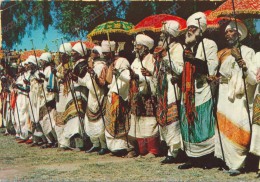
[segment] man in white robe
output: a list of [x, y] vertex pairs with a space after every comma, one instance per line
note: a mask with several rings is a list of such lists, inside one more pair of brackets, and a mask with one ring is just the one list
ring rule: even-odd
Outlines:
[[131, 66], [130, 100], [131, 106], [131, 112], [130, 127], [129, 136], [131, 136], [131, 140], [136, 140], [137, 142], [139, 151], [137, 152], [142, 156], [153, 157], [158, 156], [160, 152], [159, 149], [159, 128], [155, 116], [156, 99], [155, 94], [155, 84], [152, 78], [154, 71], [154, 66], [155, 60], [152, 55], [149, 51], [153, 48], [154, 44], [154, 40], [148, 36], [142, 34], [136, 35], [136, 49], [138, 56], [134, 61]]
[[105, 61], [102, 57], [101, 46], [95, 46], [92, 51], [97, 53], [92, 55], [92, 57], [88, 61], [88, 71], [84, 77], [77, 80], [80, 85], [86, 86], [89, 90], [87, 108], [85, 119], [85, 129], [93, 145], [93, 147], [89, 150], [85, 152], [88, 153], [99, 151], [98, 152], [99, 155], [103, 155], [109, 152], [107, 146], [105, 136], [105, 120], [104, 120], [106, 101], [107, 100], [106, 93], [106, 82], [107, 66]]
[[212, 162], [214, 149], [215, 129], [215, 120], [213, 108], [214, 103], [213, 94], [214, 96], [214, 91], [207, 79], [215, 75], [217, 71], [218, 61], [217, 53], [218, 49], [216, 43], [210, 39], [204, 38], [202, 34], [207, 29], [207, 19], [204, 13], [198, 12], [190, 16], [187, 20], [187, 25], [188, 29], [186, 33], [185, 42], [184, 58], [183, 56], [184, 64], [182, 75], [181, 99], [180, 118], [181, 124], [180, 124], [183, 143], [184, 144], [183, 149], [189, 158], [188, 162], [179, 166], [179, 169], [187, 169], [196, 166], [204, 168], [212, 168]]
[[[218, 54], [221, 66], [219, 70], [220, 76], [219, 94], [218, 96], [217, 115], [218, 127], [220, 135], [216, 131], [215, 156], [224, 160], [229, 169], [228, 173], [232, 176], [240, 174], [243, 168], [248, 151], [250, 142], [250, 127], [248, 111], [249, 113], [251, 121], [252, 115], [252, 106], [255, 89], [256, 79], [256, 64], [252, 61], [255, 54], [254, 50], [244, 45], [240, 45], [239, 42], [246, 38], [247, 34], [247, 28], [241, 21], [237, 21], [238, 29], [237, 31], [235, 21], [231, 21], [225, 28], [225, 37], [228, 43], [228, 47], [218, 52]], [[246, 100], [242, 69], [244, 71], [248, 100]], [[247, 101], [249, 105], [249, 111], [247, 109]]]
[[118, 156], [122, 156], [127, 155], [127, 157], [134, 156], [134, 152], [133, 147], [129, 141], [128, 136], [128, 132], [130, 127], [130, 123], [128, 103], [129, 86], [130, 78], [130, 74], [129, 69], [130, 65], [127, 59], [121, 57], [115, 56], [115, 41], [102, 41], [102, 51], [106, 60], [110, 64], [107, 75], [106, 80], [108, 84], [109, 91], [108, 92], [108, 98], [106, 108], [106, 113], [105, 117], [106, 125], [105, 135], [108, 148], [114, 155]]
[[[160, 126], [160, 133], [161, 137], [166, 143], [169, 148], [166, 158], [162, 162], [162, 164], [167, 164], [175, 162], [178, 153], [181, 146], [181, 140], [179, 120], [179, 100], [180, 94], [179, 87], [176, 82], [180, 81], [180, 78], [183, 68], [183, 49], [181, 44], [177, 42], [177, 37], [179, 34], [179, 22], [172, 20], [166, 21], [161, 30], [164, 38], [162, 41], [162, 50], [159, 50], [158, 54], [156, 67], [157, 87], [157, 111], [156, 115], [157, 121]], [[165, 51], [169, 48], [169, 52]]]

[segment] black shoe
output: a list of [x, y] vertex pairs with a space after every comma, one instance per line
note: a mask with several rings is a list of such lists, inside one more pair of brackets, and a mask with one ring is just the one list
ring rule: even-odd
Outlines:
[[228, 172], [230, 176], [236, 176], [241, 174], [242, 173], [238, 170], [229, 170]]
[[95, 147], [93, 146], [92, 148], [86, 151], [84, 152], [86, 153], [90, 153], [97, 152], [101, 149], [99, 147]]
[[178, 166], [178, 169], [188, 169], [192, 168], [192, 164], [190, 163], [185, 163], [183, 164]]
[[100, 148], [102, 149], [98, 152], [98, 155], [104, 155], [110, 152], [109, 151], [109, 150], [104, 148]]
[[161, 164], [171, 164], [175, 162], [175, 158], [172, 156], [166, 156], [166, 157], [162, 162], [161, 160]]

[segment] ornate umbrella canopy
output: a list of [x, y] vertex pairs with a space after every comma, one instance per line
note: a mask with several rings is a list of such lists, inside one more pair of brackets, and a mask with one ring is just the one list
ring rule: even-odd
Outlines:
[[[88, 49], [92, 49], [95, 45], [94, 43], [87, 41], [83, 41], [83, 45], [84, 43]], [[75, 42], [70, 42], [70, 43], [72, 47], [77, 43], [81, 41], [73, 41]]]
[[[234, 1], [235, 11], [237, 15], [240, 15], [240, 17], [251, 15], [249, 16], [260, 16], [260, 1], [258, 0], [233, 0]], [[226, 2], [225, 2], [221, 5], [214, 11], [213, 10], [212, 15], [216, 17], [223, 16], [228, 16], [233, 14], [233, 9], [232, 0], [227, 0]]]
[[[21, 61], [25, 61], [30, 55], [34, 55], [34, 51], [32, 50], [28, 50], [30, 51], [25, 51], [21, 53], [20, 59]], [[36, 56], [36, 57], [40, 57], [42, 53], [46, 52], [43, 50], [35, 50]]]
[[174, 20], [180, 23], [180, 31], [185, 30], [186, 26], [186, 20], [183, 19], [177, 16], [170, 15], [166, 14], [157, 14], [159, 15], [154, 15], [147, 17], [138, 23], [131, 31], [133, 33], [143, 32], [145, 31], [160, 32], [163, 24], [162, 23], [168, 20]]
[[228, 23], [229, 21], [234, 20], [234, 18], [228, 17], [216, 17], [212, 15], [213, 11], [211, 10], [207, 10], [209, 11], [205, 11], [204, 14], [206, 15], [207, 19], [207, 29], [214, 30], [216, 30], [220, 28], [220, 26], [224, 24], [224, 23]]
[[88, 39], [105, 39], [103, 38], [107, 36], [107, 33], [111, 34], [112, 37], [114, 33], [115, 34], [117, 35], [120, 34], [130, 35], [130, 31], [134, 26], [132, 23], [123, 21], [109, 21], [105, 23], [103, 23], [94, 28], [87, 36]]

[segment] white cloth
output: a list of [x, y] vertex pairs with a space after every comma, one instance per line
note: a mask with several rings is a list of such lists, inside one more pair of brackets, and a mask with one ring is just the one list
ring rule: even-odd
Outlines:
[[109, 87], [108, 98], [110, 101], [111, 103], [111, 97], [112, 93], [118, 93], [117, 86], [118, 85], [119, 92], [120, 95], [125, 101], [128, 100], [129, 89], [130, 73], [128, 68], [130, 65], [127, 59], [121, 57], [117, 59], [114, 68], [118, 70], [120, 73], [119, 77], [117, 79], [117, 85], [116, 83], [116, 79], [114, 74], [113, 76], [112, 83], [107, 87]]
[[77, 52], [82, 56], [84, 56], [86, 54], [87, 48], [85, 44], [81, 42], [76, 43], [72, 48], [72, 50], [73, 50]]
[[[130, 125], [129, 135], [134, 137], [137, 138], [146, 138], [155, 136], [159, 134], [158, 131], [158, 127], [157, 122], [155, 117], [149, 117], [141, 116], [141, 117], [131, 114]], [[132, 64], [131, 67], [134, 72], [139, 75], [139, 92], [143, 94], [147, 94], [147, 84], [145, 80], [145, 77], [142, 75], [141, 70], [142, 66], [139, 58], [136, 58]], [[143, 66], [149, 71], [153, 74], [154, 70], [154, 66], [155, 60], [152, 54], [149, 54], [145, 56], [145, 57], [142, 61]], [[154, 80], [150, 76], [146, 76], [147, 81], [148, 83], [151, 87], [152, 93], [155, 93], [155, 85]]]
[[[108, 101], [106, 101], [111, 103], [111, 101], [112, 93], [116, 93], [118, 94], [126, 101], [128, 100], [129, 86], [130, 77], [130, 73], [128, 69], [127, 69], [130, 65], [127, 59], [119, 57], [116, 61], [114, 67], [116, 69], [120, 72], [120, 76], [116, 80], [115, 75], [113, 75], [112, 83], [108, 86], [109, 88], [108, 97]], [[105, 132], [106, 139], [107, 143], [107, 146], [110, 151], [120, 150], [123, 149], [127, 149], [130, 147], [134, 148], [128, 143], [127, 145], [128, 136], [124, 136], [117, 138], [115, 138], [112, 136], [106, 131]], [[117, 91], [117, 87], [118, 85], [118, 89]], [[119, 94], [118, 92], [119, 89]], [[117, 81], [117, 85], [116, 83]]]
[[52, 60], [52, 56], [51, 53], [47, 52], [43, 53], [42, 53], [40, 57], [40, 60], [45, 60], [43, 61], [50, 62]]
[[161, 31], [164, 32], [168, 33], [174, 37], [177, 37], [179, 34], [179, 29], [180, 25], [179, 22], [178, 22], [174, 20], [168, 20], [168, 22], [167, 20], [163, 26], [162, 25]]
[[144, 45], [145, 46], [149, 48], [150, 51], [153, 47], [154, 45], [154, 40], [148, 36], [143, 34], [138, 34], [136, 37], [136, 44]]
[[[93, 79], [94, 87], [92, 83], [90, 74], [88, 72], [82, 79], [78, 78], [78, 83], [83, 86], [85, 86], [89, 89], [88, 102], [87, 106], [91, 111], [95, 113], [99, 111], [99, 106], [98, 102], [101, 104], [103, 99], [104, 99], [104, 88], [100, 87], [99, 87], [94, 78]], [[98, 137], [105, 133], [105, 129], [102, 117], [101, 117], [96, 121], [89, 121], [88, 117], [86, 115], [85, 118], [85, 130], [89, 137]], [[105, 62], [101, 61], [95, 61], [94, 64], [94, 70], [98, 77], [99, 77], [102, 71], [106, 66]], [[97, 99], [95, 93], [95, 91], [96, 89], [96, 93], [98, 97], [98, 101]], [[94, 88], [95, 86], [95, 89], [94, 91]]]
[[197, 12], [193, 14], [187, 19], [187, 27], [191, 26], [195, 26], [196, 27], [201, 28], [202, 32], [204, 32], [206, 30], [207, 26], [207, 19], [205, 14], [201, 12]]
[[[243, 83], [241, 75], [237, 76], [242, 70], [235, 61], [235, 58], [231, 55], [229, 55], [220, 66], [220, 74], [229, 79], [235, 76], [236, 81], [237, 85], [229, 81], [228, 84], [222, 82], [219, 86], [218, 104], [217, 108], [218, 122], [220, 126], [220, 137], [218, 134], [217, 129], [215, 139], [216, 139], [215, 146], [215, 156], [219, 158], [223, 158], [221, 150], [220, 141], [221, 138], [226, 164], [230, 169], [239, 170], [244, 166], [244, 163], [248, 150], [246, 147], [247, 142], [249, 142], [250, 138], [250, 132], [248, 116], [246, 106], [246, 99], [244, 93], [237, 94], [236, 91], [235, 92], [233, 99], [230, 99], [230, 90], [237, 90], [239, 89], [233, 87], [242, 87]], [[252, 72], [254, 64], [253, 63], [253, 58], [254, 52], [252, 49], [245, 46], [241, 46], [242, 56], [248, 67], [248, 75], [246, 79], [247, 88], [248, 96], [250, 107], [250, 115], [252, 119], [252, 105], [254, 93], [254, 87], [251, 83], [255, 84], [255, 73]]]
[[106, 52], [115, 51], [115, 42], [113, 41], [103, 40], [101, 44], [102, 52]]
[[59, 52], [68, 54], [69, 55], [72, 51], [72, 47], [70, 43], [63, 43], [65, 44], [61, 44], [59, 48]]

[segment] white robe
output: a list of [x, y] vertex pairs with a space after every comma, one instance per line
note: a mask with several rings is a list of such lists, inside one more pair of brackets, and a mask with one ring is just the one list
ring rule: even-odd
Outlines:
[[[248, 115], [246, 107], [246, 100], [244, 92], [244, 86], [242, 76], [242, 70], [235, 61], [235, 59], [231, 54], [222, 62], [219, 73], [220, 72], [222, 76], [228, 79], [228, 83], [220, 83], [219, 87], [219, 91], [217, 111], [218, 120], [220, 131], [220, 138], [216, 128], [215, 156], [219, 158], [224, 159], [221, 150], [220, 140], [221, 138], [224, 153], [225, 161], [227, 165], [230, 169], [237, 170], [241, 169], [244, 165], [244, 163], [248, 150], [248, 146], [250, 139], [250, 131]], [[250, 107], [250, 111], [251, 110], [255, 88], [254, 87], [255, 82], [256, 84], [255, 65], [253, 61], [254, 50], [248, 47], [243, 45], [241, 46], [242, 56], [248, 68], [246, 80], [247, 90]], [[249, 116], [252, 118], [252, 111]]]
[[[168, 156], [171, 156], [176, 157], [181, 146], [181, 141], [180, 126], [179, 121], [175, 121], [175, 122], [165, 126], [164, 127], [160, 126], [160, 133], [161, 137], [166, 143], [169, 147], [168, 154]], [[183, 60], [183, 49], [180, 43], [173, 43], [169, 45], [170, 50], [169, 50], [172, 68], [175, 74], [180, 76], [182, 72], [183, 68], [184, 61]], [[176, 102], [176, 98], [177, 95], [177, 99], [179, 99], [180, 95], [180, 90], [176, 83], [173, 87], [171, 80], [172, 76], [171, 74], [167, 72], [167, 80], [168, 84], [167, 97], [167, 103], [168, 105], [173, 103]], [[169, 56], [167, 51], [167, 55], [163, 58], [163, 60], [169, 67]], [[176, 91], [176, 96], [174, 91], [174, 87]]]
[[[250, 148], [250, 152], [260, 157], [260, 125], [256, 124], [253, 124], [252, 127], [252, 134]], [[254, 57], [254, 62], [257, 66], [258, 70], [260, 67], [260, 52], [257, 52]], [[260, 84], [258, 81], [255, 93], [255, 96], [260, 94]]]
[[[145, 138], [154, 137], [158, 135], [159, 134], [158, 130], [159, 131], [157, 123], [155, 116], [148, 117], [144, 116], [137, 116], [133, 114], [131, 114], [131, 116], [130, 123], [131, 121], [129, 135], [136, 138]], [[134, 72], [139, 75], [139, 92], [145, 94], [147, 93], [147, 84], [145, 80], [145, 77], [142, 75], [141, 70], [142, 66], [139, 58], [136, 58], [132, 64], [131, 67]], [[143, 59], [142, 63], [145, 68], [153, 74], [154, 70], [154, 66], [155, 60], [152, 54], [149, 54]], [[146, 77], [148, 84], [150, 84], [151, 88], [152, 94], [155, 94], [155, 84], [156, 84], [152, 78], [147, 76]]]
[[[108, 96], [108, 100], [107, 102], [111, 103], [112, 95], [112, 93], [116, 93], [120, 95], [121, 96], [123, 100], [127, 101], [128, 99], [129, 88], [130, 74], [128, 68], [130, 65], [127, 59], [119, 57], [116, 61], [115, 67], [114, 68], [118, 70], [120, 73], [120, 75], [116, 81], [115, 75], [113, 75], [112, 83], [108, 86], [109, 88]], [[116, 138], [115, 138], [112, 136], [106, 131], [105, 132], [106, 140], [108, 149], [111, 151], [119, 150], [124, 149], [133, 148], [128, 141], [128, 136], [123, 136]], [[117, 91], [117, 86], [118, 84], [118, 89]], [[118, 92], [119, 89], [119, 94]], [[117, 85], [116, 84], [117, 81]]]
[[[104, 98], [104, 88], [100, 87], [99, 86], [96, 82], [94, 78], [93, 77], [94, 88], [91, 80], [91, 76], [88, 72], [82, 79], [78, 78], [78, 83], [83, 86], [86, 86], [89, 90], [87, 107], [93, 112], [95, 113], [99, 112], [99, 106], [98, 102], [99, 102], [101, 105]], [[87, 134], [90, 138], [104, 138], [105, 128], [103, 118], [101, 117], [95, 121], [90, 121], [87, 115], [86, 114], [84, 124], [85, 130]], [[98, 78], [101, 75], [102, 71], [106, 66], [105, 62], [101, 61], [96, 61], [94, 62], [94, 66], [93, 70], [97, 75]], [[102, 148], [106, 148], [104, 141], [103, 140], [102, 146], [103, 144]], [[95, 90], [98, 97], [98, 101], [97, 99], [95, 94]]]

